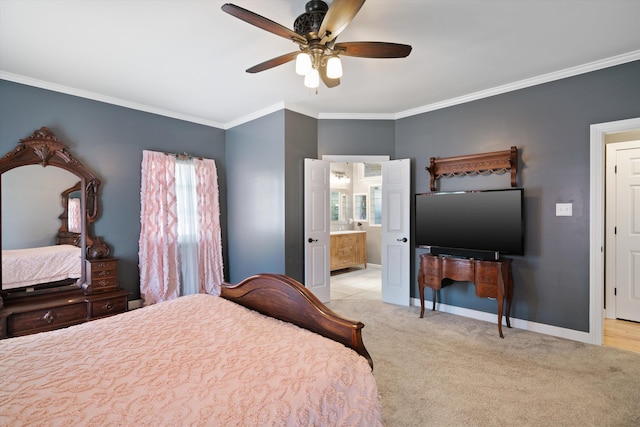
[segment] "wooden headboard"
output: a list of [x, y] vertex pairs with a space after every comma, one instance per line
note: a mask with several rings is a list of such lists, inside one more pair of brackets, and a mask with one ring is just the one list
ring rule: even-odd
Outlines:
[[367, 360], [373, 370], [373, 362], [362, 340], [361, 331], [365, 324], [344, 317], [332, 311], [299, 282], [287, 276], [276, 274], [258, 274], [250, 277], [236, 285], [224, 283], [221, 290], [221, 297], [239, 304], [268, 316], [288, 322], [326, 337], [353, 349]]

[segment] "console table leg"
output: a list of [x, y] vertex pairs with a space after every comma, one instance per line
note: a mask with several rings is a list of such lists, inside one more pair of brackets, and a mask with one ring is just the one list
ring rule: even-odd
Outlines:
[[424, 286], [421, 279], [420, 281], [419, 279], [419, 285], [420, 303], [421, 305], [420, 318], [423, 318], [424, 314], [425, 307], [424, 306]]
[[[504, 301], [504, 297], [500, 291], [499, 289], [498, 294], [497, 302], [498, 304], [498, 324], [499, 336], [504, 339], [504, 336], [502, 330], [502, 318]], [[507, 321], [508, 323], [508, 319], [507, 317]]]
[[438, 293], [439, 292], [434, 289], [432, 291], [432, 301], [433, 299], [432, 311], [435, 311], [436, 305], [436, 301]]
[[513, 292], [513, 282], [510, 263], [505, 272], [506, 278], [502, 280], [506, 283], [506, 290], [505, 288], [506, 294], [507, 303], [506, 316], [506, 321], [507, 327], [511, 328], [510, 321], [510, 313], [512, 304]]

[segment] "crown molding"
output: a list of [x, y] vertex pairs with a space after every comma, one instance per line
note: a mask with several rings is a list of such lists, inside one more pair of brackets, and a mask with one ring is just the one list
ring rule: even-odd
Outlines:
[[0, 71], [0, 79], [57, 92], [119, 106], [131, 109], [181, 120], [217, 128], [223, 128], [223, 124], [213, 121], [183, 114], [172, 111], [137, 103], [92, 92], [66, 86], [2, 71]]
[[320, 113], [318, 116], [319, 119], [351, 120], [396, 120], [396, 113], [376, 113], [372, 114], [358, 113]]
[[0, 79], [89, 99], [190, 122], [226, 130], [251, 121], [283, 109], [287, 109], [320, 120], [396, 120], [425, 113], [493, 96], [550, 82], [634, 61], [640, 59], [640, 50], [636, 50], [627, 53], [527, 79], [458, 97], [395, 113], [378, 113], [374, 114], [360, 113], [319, 113], [305, 109], [293, 103], [279, 102], [225, 124], [205, 119], [132, 102], [92, 92], [18, 75], [11, 73], [0, 71]]
[[226, 123], [223, 127], [223, 129], [227, 130], [234, 127], [257, 119], [278, 111], [285, 109], [285, 102], [280, 102], [264, 108], [248, 115], [243, 116], [231, 122]]
[[634, 61], [640, 59], [640, 50], [636, 50], [628, 53], [581, 65], [519, 81], [447, 100], [400, 112], [394, 115], [394, 119], [400, 119], [465, 103], [509, 92], [582, 74]]

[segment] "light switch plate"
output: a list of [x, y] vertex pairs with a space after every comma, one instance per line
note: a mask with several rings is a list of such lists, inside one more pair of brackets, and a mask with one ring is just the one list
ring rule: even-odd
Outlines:
[[556, 203], [556, 216], [572, 216], [572, 203]]

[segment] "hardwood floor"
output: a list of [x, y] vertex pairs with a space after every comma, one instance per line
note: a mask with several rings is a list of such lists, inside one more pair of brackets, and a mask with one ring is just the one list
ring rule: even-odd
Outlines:
[[608, 319], [604, 318], [604, 345], [632, 351], [640, 353], [640, 323], [636, 322], [614, 319]]

